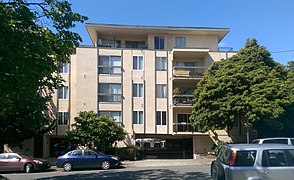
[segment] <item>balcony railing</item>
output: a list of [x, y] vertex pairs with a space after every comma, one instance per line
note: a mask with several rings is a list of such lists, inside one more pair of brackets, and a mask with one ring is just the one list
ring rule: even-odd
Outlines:
[[99, 47], [114, 48], [123, 48], [140, 49], [147, 49], [148, 47], [148, 45], [144, 43], [146, 42], [130, 43], [121, 43], [121, 41], [109, 40], [98, 40], [97, 46]]
[[182, 123], [174, 123], [173, 126], [173, 131], [176, 132], [198, 132], [198, 128], [197, 126], [193, 126], [192, 123], [180, 122]]
[[174, 95], [173, 98], [173, 104], [177, 106], [178, 105], [185, 105], [189, 106], [193, 105], [193, 101], [194, 95]]
[[195, 78], [200, 78], [202, 77], [204, 72], [206, 68], [207, 67], [201, 66], [174, 66], [173, 71], [173, 75], [174, 77], [178, 77]]

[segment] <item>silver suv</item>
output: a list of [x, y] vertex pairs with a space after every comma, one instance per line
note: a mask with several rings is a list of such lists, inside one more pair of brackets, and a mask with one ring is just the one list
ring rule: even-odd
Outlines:
[[222, 146], [219, 152], [216, 160], [212, 161], [211, 166], [211, 175], [213, 180], [246, 180], [250, 179], [259, 180], [285, 180], [294, 179], [294, 146], [283, 145], [279, 144], [228, 144]]
[[294, 138], [280, 137], [276, 137], [274, 138], [268, 138], [260, 139], [256, 139], [252, 141], [252, 144], [273, 144], [271, 143], [278, 144], [283, 144], [294, 145]]

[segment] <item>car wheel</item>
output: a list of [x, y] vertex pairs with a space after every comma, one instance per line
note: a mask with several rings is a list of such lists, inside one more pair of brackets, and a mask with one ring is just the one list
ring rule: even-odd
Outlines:
[[32, 164], [26, 164], [24, 169], [26, 173], [30, 173], [33, 172], [34, 169]]
[[63, 167], [64, 171], [71, 171], [72, 169], [72, 164], [68, 162], [67, 162], [63, 164]]
[[105, 161], [107, 160], [101, 162], [101, 168], [104, 170], [106, 170], [110, 168], [110, 164], [109, 161]]
[[211, 166], [211, 175], [213, 180], [225, 180], [224, 171], [222, 165], [221, 165], [215, 161], [214, 161]]

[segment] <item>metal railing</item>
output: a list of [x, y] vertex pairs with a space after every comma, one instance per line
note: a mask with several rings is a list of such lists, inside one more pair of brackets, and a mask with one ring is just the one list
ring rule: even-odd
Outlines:
[[180, 122], [182, 123], [173, 123], [173, 131], [176, 132], [198, 132], [198, 128], [197, 126], [193, 126], [192, 123]]
[[193, 105], [193, 101], [194, 95], [174, 95], [173, 98], [173, 104], [176, 105]]
[[206, 68], [207, 67], [201, 66], [174, 66], [173, 69], [173, 76], [176, 77], [180, 77], [195, 78], [199, 77], [200, 78], [202, 77], [204, 72]]
[[120, 41], [104, 40], [100, 41], [98, 41], [97, 45], [98, 47], [115, 48], [123, 48], [140, 49], [147, 49], [148, 47], [148, 45], [144, 43], [132, 44], [130, 44], [120, 43]]

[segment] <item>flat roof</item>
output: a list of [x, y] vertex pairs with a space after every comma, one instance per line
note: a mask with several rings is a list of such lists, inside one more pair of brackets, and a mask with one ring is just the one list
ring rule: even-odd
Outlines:
[[167, 34], [182, 34], [184, 33], [189, 34], [210, 35], [214, 35], [218, 36], [218, 41], [220, 42], [226, 35], [229, 31], [229, 28], [225, 28], [203, 27], [199, 27], [177, 26], [158, 26], [136, 25], [132, 25], [114, 24], [110, 24], [90, 23], [86, 23], [86, 28], [88, 32], [93, 43], [94, 44], [97, 39], [97, 35], [96, 31], [102, 34], [116, 33], [114, 34], [131, 34], [142, 35], [150, 33]]

